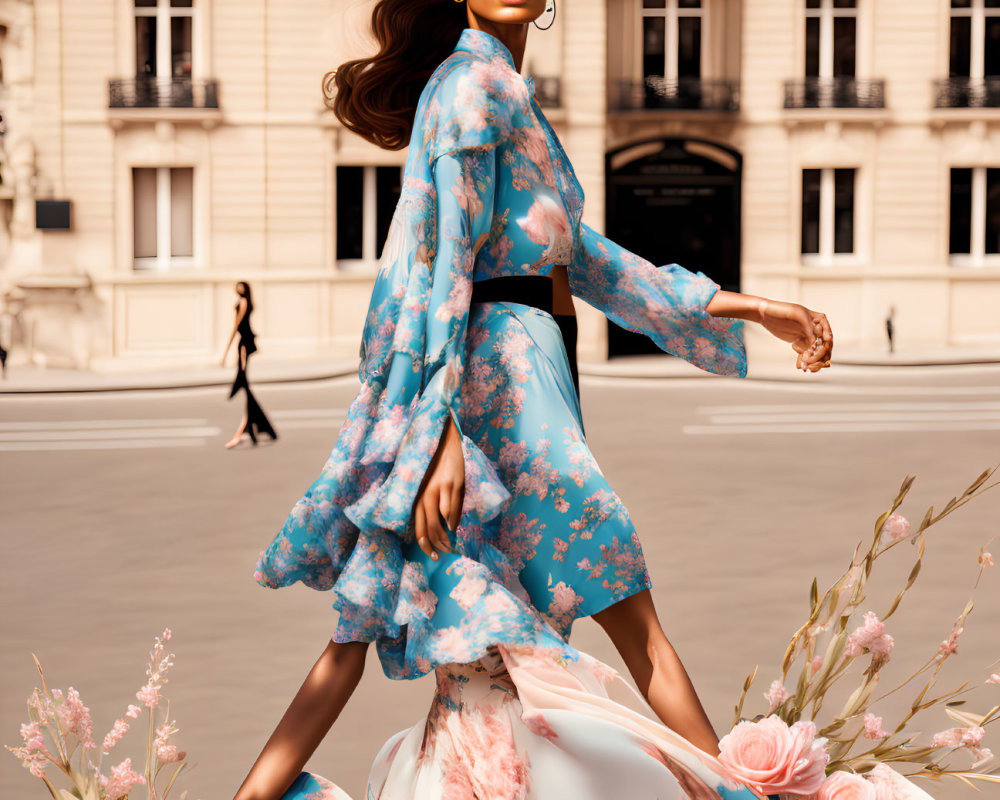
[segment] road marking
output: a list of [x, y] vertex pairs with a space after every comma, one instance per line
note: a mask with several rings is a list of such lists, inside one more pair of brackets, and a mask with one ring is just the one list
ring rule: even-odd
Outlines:
[[831, 394], [836, 395], [890, 395], [931, 397], [940, 396], [1000, 396], [1000, 389], [994, 386], [895, 386], [888, 384], [874, 386], [846, 384], [808, 383], [808, 377], [804, 376], [801, 383], [794, 379], [785, 380], [719, 378], [704, 379], [699, 376], [688, 378], [638, 378], [581, 376], [582, 387], [610, 388], [620, 392], [636, 389], [655, 389], [671, 391], [679, 389], [695, 389], [710, 391], [754, 390], [781, 393]]
[[146, 439], [151, 440], [218, 436], [222, 432], [218, 427], [185, 427], [154, 429], [140, 428], [112, 430], [79, 430], [0, 432], [0, 442], [51, 441], [92, 441], [97, 440], [110, 441], [134, 439]]
[[920, 431], [926, 432], [941, 431], [967, 431], [1000, 430], [1000, 420], [995, 423], [985, 422], [942, 421], [938, 422], [907, 422], [895, 423], [881, 422], [786, 424], [778, 424], [683, 426], [683, 433], [691, 435], [769, 434], [780, 433], [802, 434], [815, 433], [905, 432]]
[[206, 419], [125, 419], [99, 420], [40, 421], [0, 422], [0, 431], [17, 431], [78, 430], [108, 430], [139, 427], [148, 428], [187, 426], [203, 426], [207, 424]]
[[0, 442], [0, 452], [55, 451], [80, 450], [150, 449], [155, 448], [171, 448], [204, 446], [208, 440], [201, 438], [178, 438], [174, 439], [142, 439], [118, 440], [62, 441]]
[[0, 423], [0, 452], [136, 449], [194, 447], [206, 445], [210, 439], [220, 435], [220, 428], [208, 425], [204, 419], [182, 418], [165, 419], [151, 418], [147, 419], [113, 419], [51, 420], [47, 421], [29, 420]]
[[696, 410], [701, 414], [795, 413], [805, 411], [818, 412], [915, 411], [1000, 411], [1000, 402], [958, 402], [936, 403], [902, 402], [874, 402], [852, 403], [839, 403], [780, 404], [705, 406], [699, 406]]
[[707, 417], [710, 424], [685, 426], [681, 429], [687, 435], [845, 433], [996, 430], [1000, 428], [1000, 402], [876, 402], [703, 406], [695, 408], [697, 414]]

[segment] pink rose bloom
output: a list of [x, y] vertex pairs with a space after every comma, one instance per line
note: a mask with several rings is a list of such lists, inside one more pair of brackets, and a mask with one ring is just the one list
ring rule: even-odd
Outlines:
[[856, 774], [840, 771], [836, 771], [821, 784], [816, 800], [884, 800], [890, 800], [891, 794], [887, 797], [879, 792], [874, 784]]
[[764, 694], [765, 699], [767, 699], [770, 705], [768, 713], [771, 713], [786, 701], [790, 696], [789, 692], [786, 690], [781, 681], [776, 679]]
[[800, 721], [789, 727], [784, 721], [773, 715], [756, 722], [742, 721], [721, 740], [719, 760], [732, 774], [735, 779], [756, 789], [763, 794], [790, 793], [801, 795], [811, 795], [819, 789], [825, 778], [825, 768], [828, 758], [825, 748], [826, 739], [816, 737], [817, 730], [814, 722]]
[[890, 736], [889, 732], [884, 730], [883, 725], [883, 718], [870, 713], [866, 713], [864, 719], [864, 734], [867, 739], [880, 739]]
[[883, 529], [894, 541], [898, 541], [904, 538], [909, 534], [910, 524], [907, 518], [903, 515], [894, 513], [884, 522]]

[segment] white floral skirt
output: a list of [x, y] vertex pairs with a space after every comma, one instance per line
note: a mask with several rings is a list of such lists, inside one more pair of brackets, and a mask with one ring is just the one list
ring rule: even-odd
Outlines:
[[[719, 800], [750, 800], [758, 795], [727, 777], [723, 765], [659, 722], [642, 697], [613, 668], [581, 652], [574, 661], [535, 647], [498, 645], [484, 658], [470, 664], [450, 664], [436, 667], [437, 689], [427, 718], [391, 737], [378, 752], [370, 772], [365, 800], [652, 800]], [[313, 773], [302, 772], [281, 800], [350, 800], [349, 796], [329, 780]]]

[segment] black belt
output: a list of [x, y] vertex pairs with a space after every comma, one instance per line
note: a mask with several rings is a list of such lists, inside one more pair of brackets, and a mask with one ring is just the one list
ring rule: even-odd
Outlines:
[[568, 356], [571, 375], [578, 399], [580, 394], [578, 369], [576, 353], [577, 343], [577, 323], [575, 314], [553, 314], [553, 282], [550, 277], [539, 275], [520, 275], [518, 276], [504, 276], [473, 282], [471, 303], [492, 302], [513, 302], [535, 307], [551, 315], [560, 329]]

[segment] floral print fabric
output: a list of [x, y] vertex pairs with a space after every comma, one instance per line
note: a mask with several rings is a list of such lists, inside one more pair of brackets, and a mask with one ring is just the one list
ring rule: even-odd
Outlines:
[[[426, 718], [391, 737], [380, 749], [370, 769], [365, 796], [368, 800], [545, 800], [553, 798], [655, 800], [754, 800], [759, 796], [731, 778], [723, 764], [661, 724], [639, 694], [611, 667], [582, 653], [574, 662], [542, 649], [500, 645], [472, 664], [445, 664], [436, 669], [437, 688]], [[321, 776], [304, 770], [280, 800], [350, 800], [340, 787]]]
[[[324, 469], [259, 558], [254, 578], [272, 589], [299, 581], [317, 590], [331, 590], [339, 618], [335, 641], [374, 641], [387, 676], [414, 679], [443, 664], [471, 662], [499, 643], [532, 645], [578, 657], [566, 641], [573, 621], [650, 586], [641, 548], [625, 507], [606, 481], [584, 441], [579, 411], [558, 326], [549, 314], [515, 303], [470, 304], [472, 281], [503, 275], [548, 274], [555, 264], [567, 264], [573, 292], [628, 328], [646, 333], [662, 347], [716, 374], [745, 376], [741, 321], [711, 317], [704, 308], [719, 285], [676, 265], [656, 267], [581, 224], [583, 193], [565, 153], [533, 97], [532, 83], [516, 73], [510, 53], [498, 39], [482, 31], [466, 28], [452, 53], [432, 74], [419, 100], [400, 198], [387, 236], [365, 326], [359, 372], [361, 386]], [[461, 522], [452, 535], [453, 551], [432, 562], [414, 542], [410, 510], [450, 415], [461, 431], [467, 482]]]

